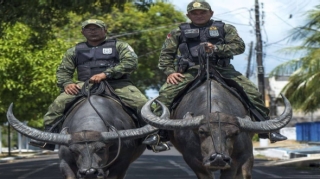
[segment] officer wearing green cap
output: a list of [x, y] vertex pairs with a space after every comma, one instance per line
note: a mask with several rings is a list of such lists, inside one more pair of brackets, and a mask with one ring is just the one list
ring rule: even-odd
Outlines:
[[106, 26], [104, 22], [100, 20], [96, 19], [89, 19], [83, 22], [82, 23], [82, 28], [84, 28], [88, 25], [92, 24], [100, 27], [101, 28], [106, 28]]
[[[209, 60], [213, 62], [215, 70], [224, 78], [231, 79], [243, 88], [250, 101], [255, 107], [255, 109], [259, 114], [263, 120], [268, 120], [269, 110], [264, 104], [262, 97], [257, 88], [253, 83], [239, 72], [235, 70], [233, 66], [230, 62], [235, 55], [242, 54], [245, 50], [245, 45], [234, 26], [225, 23], [221, 21], [212, 20], [213, 12], [208, 2], [201, 0], [196, 0], [189, 3], [187, 7], [187, 12], [186, 16], [191, 20], [191, 23], [183, 23], [178, 28], [171, 31], [167, 36], [160, 53], [158, 68], [167, 75], [166, 83], [160, 88], [158, 100], [165, 104], [169, 108], [175, 97], [181, 90], [185, 88], [187, 84], [194, 80], [198, 73], [199, 65], [197, 50], [200, 44], [206, 43], [205, 51], [209, 54]], [[145, 144], [154, 145], [153, 149], [160, 149], [155, 151], [169, 150], [165, 147], [166, 131], [160, 130], [158, 135], [149, 136], [144, 142]], [[277, 132], [272, 133], [259, 135], [260, 138], [268, 138], [273, 142], [279, 141], [288, 139]], [[159, 114], [161, 113], [159, 106], [154, 111]]]
[[[48, 108], [48, 112], [44, 116], [44, 121], [45, 131], [49, 131], [53, 132], [52, 125], [56, 123], [63, 115], [66, 105], [76, 99], [85, 81], [89, 80], [92, 83], [99, 83], [103, 80], [107, 81], [113, 89], [116, 95], [126, 104], [134, 110], [139, 116], [141, 107], [147, 102], [147, 98], [143, 95], [137, 87], [133, 85], [129, 78], [131, 73], [137, 69], [138, 62], [138, 58], [133, 49], [128, 43], [115, 39], [111, 39], [107, 38], [106, 24], [102, 21], [97, 19], [88, 19], [81, 24], [82, 26], [81, 32], [87, 41], [79, 43], [75, 46], [67, 50], [63, 57], [60, 65], [58, 66], [56, 74], [58, 87], [61, 89], [61, 93]], [[31, 144], [50, 150], [54, 150], [55, 145], [49, 144], [41, 145], [39, 141], [32, 141]], [[77, 81], [73, 81], [73, 76], [76, 70], [77, 72]]]

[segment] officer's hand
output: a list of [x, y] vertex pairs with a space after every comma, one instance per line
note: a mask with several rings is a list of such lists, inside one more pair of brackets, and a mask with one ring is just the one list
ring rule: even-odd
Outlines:
[[64, 90], [66, 94], [73, 95], [74, 95], [78, 94], [80, 87], [79, 85], [75, 84], [70, 84], [66, 86], [65, 86]]
[[101, 74], [97, 74], [91, 77], [89, 81], [91, 83], [99, 83], [103, 80], [107, 78], [106, 77], [105, 73], [99, 73]]
[[166, 82], [170, 84], [178, 84], [178, 83], [183, 81], [183, 79], [185, 76], [180, 73], [173, 73], [171, 74], [167, 77], [167, 81]]
[[213, 44], [209, 42], [205, 42], [204, 44], [205, 46], [205, 51], [208, 53], [212, 53], [214, 49], [215, 46]]

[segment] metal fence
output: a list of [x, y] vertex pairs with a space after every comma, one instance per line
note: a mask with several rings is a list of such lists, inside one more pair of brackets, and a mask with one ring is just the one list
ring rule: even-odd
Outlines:
[[296, 125], [296, 129], [297, 141], [312, 142], [320, 142], [320, 122], [307, 122], [303, 123], [297, 123]]

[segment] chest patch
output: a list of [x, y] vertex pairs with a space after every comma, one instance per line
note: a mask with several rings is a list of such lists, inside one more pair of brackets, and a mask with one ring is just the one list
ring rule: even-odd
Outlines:
[[198, 34], [199, 33], [199, 29], [186, 29], [188, 30], [184, 30], [184, 32], [186, 35], [189, 34]]
[[217, 27], [213, 26], [212, 25], [209, 29], [209, 34], [211, 37], [215, 37], [219, 36], [219, 32]]
[[102, 50], [103, 54], [112, 54], [112, 48], [103, 48]]

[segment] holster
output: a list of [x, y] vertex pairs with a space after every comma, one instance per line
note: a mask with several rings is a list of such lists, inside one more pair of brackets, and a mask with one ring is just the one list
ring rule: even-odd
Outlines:
[[189, 67], [189, 63], [188, 59], [186, 59], [182, 57], [181, 56], [178, 60], [178, 70], [176, 70], [180, 73], [183, 73], [187, 71]]

